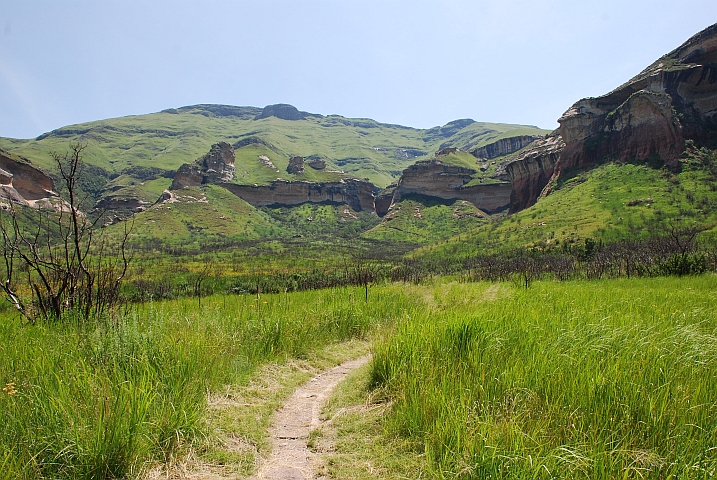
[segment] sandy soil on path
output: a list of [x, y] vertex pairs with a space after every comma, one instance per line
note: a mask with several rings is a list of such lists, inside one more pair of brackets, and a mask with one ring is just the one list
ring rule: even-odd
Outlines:
[[253, 480], [303, 480], [315, 478], [314, 467], [317, 460], [307, 445], [311, 431], [321, 426], [320, 412], [336, 386], [352, 371], [366, 364], [370, 357], [365, 356], [358, 359], [347, 361], [338, 366], [320, 373], [298, 389], [277, 412], [272, 426], [269, 431], [272, 442], [272, 454], [260, 467]]

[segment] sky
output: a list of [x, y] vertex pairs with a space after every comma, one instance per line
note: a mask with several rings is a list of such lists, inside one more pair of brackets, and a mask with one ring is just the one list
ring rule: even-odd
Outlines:
[[145, 0], [0, 0], [0, 137], [30, 138], [66, 125], [204, 103], [262, 107], [269, 104], [288, 103], [308, 112], [366, 118], [425, 129], [464, 117], [480, 121], [534, 125], [549, 129], [557, 127], [556, 119], [577, 100], [609, 92], [701, 30], [717, 21], [717, 0], [449, 0], [435, 1], [411, 0], [239, 0], [235, 1]]

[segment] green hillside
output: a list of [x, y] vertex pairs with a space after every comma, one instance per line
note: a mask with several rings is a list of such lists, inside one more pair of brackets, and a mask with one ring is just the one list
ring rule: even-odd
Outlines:
[[439, 156], [440, 161], [444, 163], [474, 170], [477, 172], [473, 175], [473, 179], [465, 186], [470, 186], [482, 184], [500, 183], [500, 180], [492, 177], [496, 170], [498, 165], [507, 158], [507, 156], [497, 157], [487, 161], [479, 161], [474, 156], [467, 152], [463, 151]]
[[[512, 135], [539, 134], [544, 131], [528, 126], [492, 124], [463, 120], [426, 130], [379, 123], [373, 120], [305, 114], [297, 121], [262, 115], [261, 108], [200, 105], [146, 115], [118, 118], [65, 127], [29, 140], [0, 138], [0, 146], [16, 158], [26, 158], [50, 172], [54, 169], [49, 151], [65, 151], [70, 142], [86, 142], [83, 186], [94, 198], [139, 199], [148, 208], [135, 218], [135, 237], [138, 242], [192, 246], [197, 252], [203, 243], [230, 244], [265, 240], [304, 247], [312, 242], [362, 241], [363, 249], [373, 241], [392, 254], [423, 246], [415, 255], [463, 257], [517, 247], [552, 249], [577, 244], [589, 237], [607, 242], [627, 236], [651, 234], [648, 230], [678, 217], [710, 227], [716, 224], [714, 181], [714, 153], [690, 147], [684, 156], [682, 173], [675, 174], [641, 165], [607, 164], [591, 171], [578, 171], [562, 177], [549, 194], [531, 208], [504, 218], [488, 218], [466, 202], [441, 202], [421, 197], [404, 198], [383, 221], [365, 212], [356, 212], [344, 205], [304, 205], [288, 208], [255, 208], [216, 186], [178, 192], [176, 203], [152, 205], [171, 182], [172, 173], [181, 165], [206, 154], [213, 143], [226, 141], [235, 147], [236, 184], [265, 184], [279, 178], [289, 180], [336, 181], [345, 176], [367, 178], [379, 187], [395, 181], [402, 170], [418, 160], [431, 158], [445, 146], [472, 149]], [[477, 170], [469, 185], [497, 181], [491, 177], [502, 158], [481, 162], [465, 151], [440, 156], [441, 162]], [[308, 161], [303, 174], [289, 174], [286, 170], [290, 156], [301, 155]], [[323, 160], [325, 168], [311, 168], [309, 160]]]
[[626, 237], [644, 238], [653, 235], [663, 235], [670, 225], [696, 225], [707, 229], [703, 236], [717, 235], [717, 152], [690, 149], [683, 155], [681, 172], [674, 174], [665, 169], [656, 169], [643, 165], [609, 163], [587, 171], [577, 171], [561, 179], [547, 196], [543, 197], [533, 206], [513, 215], [502, 218], [457, 235], [449, 240], [417, 250], [414, 255], [461, 258], [518, 247], [524, 247], [542, 250], [560, 249], [584, 242], [585, 237], [608, 243]]
[[[288, 120], [271, 116], [260, 118], [261, 108], [214, 105], [197, 105], [150, 114], [103, 120], [63, 127], [29, 140], [0, 138], [0, 147], [31, 160], [33, 164], [49, 172], [55, 171], [49, 152], [64, 152], [72, 141], [87, 143], [83, 158], [90, 167], [87, 174], [106, 181], [120, 175], [142, 182], [169, 176], [181, 166], [206, 154], [214, 143], [225, 141], [234, 146], [236, 158], [236, 182], [243, 184], [265, 184], [277, 178], [289, 180], [334, 181], [344, 176], [366, 178], [379, 187], [384, 187], [397, 179], [402, 171], [417, 160], [431, 158], [438, 149], [448, 145], [464, 149], [479, 147], [504, 137], [525, 134], [540, 135], [548, 132], [531, 126], [482, 123], [471, 120], [459, 120], [443, 126], [426, 130], [382, 123], [369, 119], [355, 119], [334, 115], [327, 116], [306, 114], [300, 120]], [[303, 174], [296, 175], [285, 172], [289, 158], [296, 155], [325, 161], [326, 169], [316, 170], [307, 166]], [[97, 198], [107, 194], [107, 188], [91, 193]], [[268, 167], [259, 156], [267, 157], [275, 168]], [[125, 179], [123, 187], [131, 187], [131, 179]]]
[[173, 192], [169, 201], [154, 205], [145, 211], [137, 214], [134, 219], [134, 238], [138, 241], [161, 241], [171, 243], [193, 239], [205, 241], [212, 237], [233, 237], [238, 239], [249, 240], [272, 235], [274, 226], [270, 219], [242, 200], [221, 187], [208, 185], [201, 187], [190, 187]]
[[482, 212], [469, 202], [461, 200], [445, 201], [436, 198], [411, 195], [396, 204], [378, 225], [364, 234], [363, 238], [381, 240], [397, 244], [424, 245], [441, 240], [471, 229], [488, 222], [486, 214]]

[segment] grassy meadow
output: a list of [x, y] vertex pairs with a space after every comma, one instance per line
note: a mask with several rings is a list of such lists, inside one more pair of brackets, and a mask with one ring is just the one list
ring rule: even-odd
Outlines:
[[416, 288], [413, 295], [424, 296], [425, 307], [375, 343], [370, 385], [394, 403], [382, 423], [395, 436], [408, 438], [425, 457], [430, 478], [711, 478], [717, 468], [717, 277], [711, 274], [699, 277], [616, 280], [592, 282], [537, 282], [526, 290], [506, 285], [446, 284]]
[[136, 477], [151, 465], [181, 454], [184, 447], [205, 444], [214, 432], [206, 422], [208, 395], [223, 391], [227, 385], [245, 384], [261, 364], [301, 357], [332, 344], [365, 337], [380, 326], [390, 323], [410, 300], [398, 290], [378, 288], [371, 295], [380, 295], [381, 302], [365, 302], [362, 289], [340, 289], [277, 295], [247, 296], [216, 296], [204, 299], [199, 309], [194, 299], [142, 304], [123, 315], [90, 325], [69, 320], [54, 324], [24, 324], [7, 313], [0, 323], [0, 408], [4, 418], [0, 428], [0, 470], [3, 478], [65, 478], [92, 479]]
[[[339, 427], [328, 469], [338, 478], [397, 478], [403, 475], [436, 478], [708, 478], [717, 469], [717, 314], [717, 276], [707, 276], [533, 283], [526, 289], [512, 283], [468, 283], [444, 277], [424, 284], [385, 284], [371, 286], [367, 302], [364, 289], [351, 287], [269, 295], [215, 295], [203, 299], [201, 308], [193, 298], [139, 304], [110, 319], [90, 324], [68, 320], [53, 324], [24, 324], [6, 313], [0, 325], [0, 407], [5, 414], [0, 430], [0, 464], [6, 478], [139, 478], [154, 466], [185, 454], [188, 448], [207, 459], [240, 462], [213, 451], [217, 431], [206, 401], [234, 386], [250, 383], [263, 364], [303, 358], [328, 346], [355, 339], [372, 339], [373, 361], [364, 380], [349, 387], [352, 402], [380, 404], [369, 425], [349, 415], [334, 420]], [[252, 458], [242, 460], [246, 475], [251, 471]], [[372, 475], [365, 465], [375, 465]]]

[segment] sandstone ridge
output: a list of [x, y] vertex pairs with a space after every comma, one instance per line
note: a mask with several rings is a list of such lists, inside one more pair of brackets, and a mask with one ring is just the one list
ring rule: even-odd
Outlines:
[[694, 140], [698, 145], [717, 137], [715, 117], [717, 113], [717, 25], [713, 25], [694, 36], [672, 52], [662, 57], [628, 82], [609, 93], [599, 97], [582, 99], [569, 108], [558, 120], [560, 127], [547, 138], [538, 140], [501, 168], [513, 184], [510, 211], [515, 212], [532, 205], [563, 172], [572, 168], [593, 165], [606, 161], [612, 161], [663, 164], [673, 170], [679, 169], [679, 156], [684, 149], [686, 140]]
[[376, 211], [379, 216], [385, 215], [390, 207], [406, 196], [415, 195], [429, 196], [446, 200], [466, 200], [472, 203], [478, 208], [488, 213], [494, 213], [507, 207], [510, 201], [511, 187], [508, 183], [466, 186], [472, 179], [476, 171], [468, 168], [447, 164], [437, 159], [425, 161], [420, 161], [404, 170], [400, 179], [395, 187], [391, 186], [390, 194], [383, 193], [376, 199]]
[[374, 199], [374, 186], [369, 182], [357, 179], [344, 179], [337, 182], [317, 182], [276, 180], [267, 185], [250, 185], [222, 184], [222, 186], [248, 203], [255, 206], [292, 206], [307, 203], [319, 203], [346, 204], [356, 211], [375, 212]]
[[543, 137], [536, 136], [523, 135], [512, 137], [504, 138], [497, 141], [471, 151], [471, 154], [479, 159], [491, 159], [510, 154], [515, 152], [525, 147], [531, 143]]
[[54, 190], [54, 182], [50, 177], [38, 169], [0, 148], [0, 199], [7, 200], [17, 204], [34, 207], [51, 207], [58, 203], [50, 200], [60, 199]]

